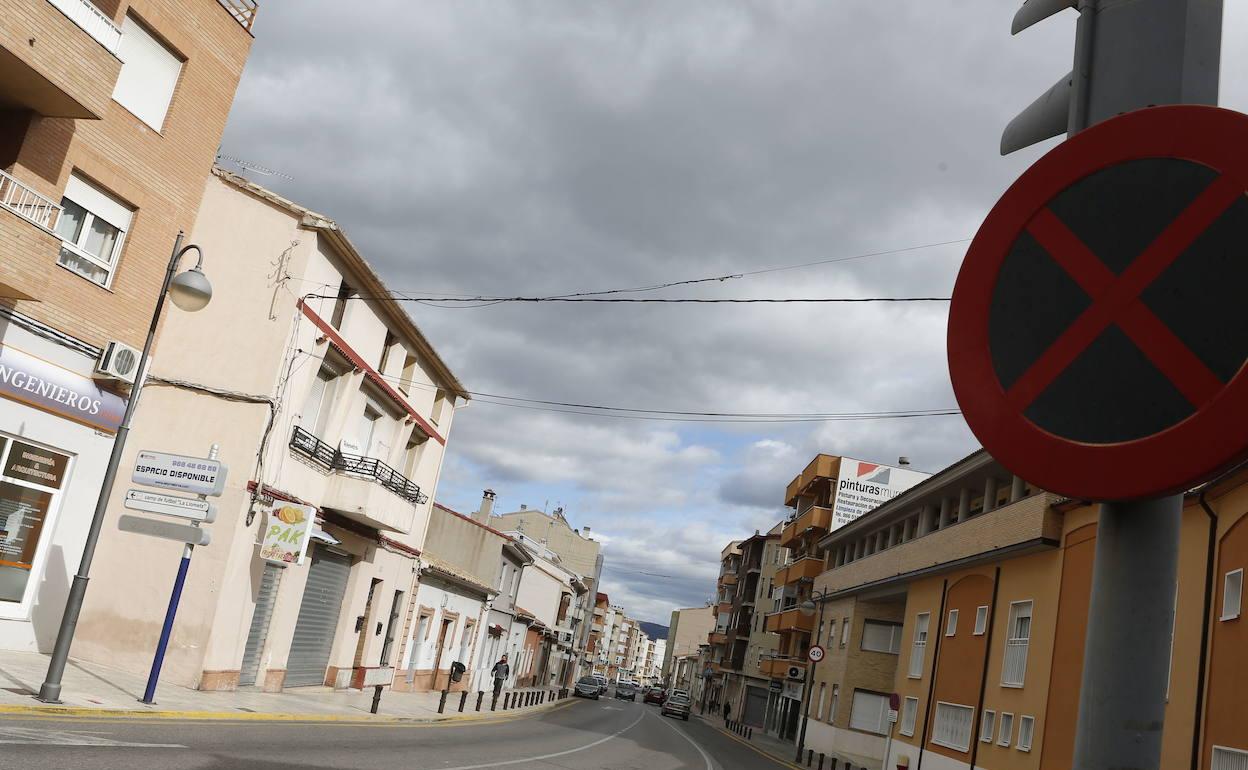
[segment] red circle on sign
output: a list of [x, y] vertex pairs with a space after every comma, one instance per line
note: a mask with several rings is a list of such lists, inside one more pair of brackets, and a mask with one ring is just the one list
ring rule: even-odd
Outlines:
[[[1248, 191], [1248, 116], [1219, 108], [1200, 106], [1165, 106], [1128, 113], [1081, 132], [1043, 156], [1008, 189], [988, 215], [967, 252], [954, 289], [948, 327], [948, 356], [953, 389], [968, 424], [985, 449], [1007, 468], [1042, 489], [1079, 498], [1098, 500], [1130, 500], [1183, 492], [1248, 457], [1248, 377], [1242, 367], [1215, 393], [1194, 405], [1195, 413], [1174, 425], [1138, 439], [1108, 443], [1092, 443], [1061, 437], [1034, 424], [1024, 413], [1028, 404], [1006, 391], [997, 374], [990, 345], [989, 321], [994, 292], [1006, 257], [1029, 225], [1058, 195], [1082, 179], [1114, 165], [1137, 160], [1173, 158], [1203, 164], [1219, 174], [1215, 185], [1233, 186], [1232, 197]], [[1116, 300], [1122, 313], [1140, 309], [1139, 291], [1135, 295]], [[1186, 359], [1178, 355], [1167, 362], [1176, 366]]]
[[809, 660], [815, 663], [819, 662], [824, 658], [825, 654], [824, 648], [818, 645], [811, 646], [808, 651], [808, 656]]

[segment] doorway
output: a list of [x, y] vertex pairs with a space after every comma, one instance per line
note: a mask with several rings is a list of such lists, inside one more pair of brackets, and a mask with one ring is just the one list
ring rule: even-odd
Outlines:
[[351, 560], [349, 556], [318, 547], [313, 554], [298, 616], [293, 634], [287, 666], [285, 686], [323, 686], [344, 596], [350, 572]]

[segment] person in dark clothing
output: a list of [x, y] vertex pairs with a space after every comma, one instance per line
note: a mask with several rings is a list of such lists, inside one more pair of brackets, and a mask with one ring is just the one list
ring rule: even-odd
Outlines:
[[500, 693], [506, 680], [509, 676], [510, 671], [508, 662], [508, 655], [504, 653], [491, 670], [494, 682], [493, 691], [494, 697], [497, 697]]
[[723, 712], [724, 720], [727, 721], [729, 720], [731, 712], [731, 705], [728, 701], [723, 704]]

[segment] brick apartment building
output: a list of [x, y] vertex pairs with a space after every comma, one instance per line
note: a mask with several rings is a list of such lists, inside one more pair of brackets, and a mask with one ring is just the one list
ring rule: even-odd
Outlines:
[[125, 383], [96, 372], [101, 351], [113, 341], [141, 348], [178, 230], [190, 231], [252, 42], [254, 0], [0, 0], [0, 235], [0, 427], [0, 473], [0, 649], [48, 650], [55, 636], [71, 577], [79, 560], [93, 507], [128, 393]]

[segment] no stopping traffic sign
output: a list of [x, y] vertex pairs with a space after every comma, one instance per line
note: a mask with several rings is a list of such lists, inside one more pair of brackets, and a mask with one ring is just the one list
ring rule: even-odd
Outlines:
[[1212, 107], [1176, 106], [1141, 110], [1106, 121], [1056, 147], [1025, 172], [992, 209], [970, 247], [955, 285], [948, 329], [949, 364], [956, 397], [973, 432], [989, 452], [1011, 470], [1045, 490], [1097, 500], [1128, 500], [1181, 492], [1248, 456], [1248, 380], [1241, 371], [1248, 356], [1248, 324], [1241, 313], [1248, 275], [1248, 116]]

